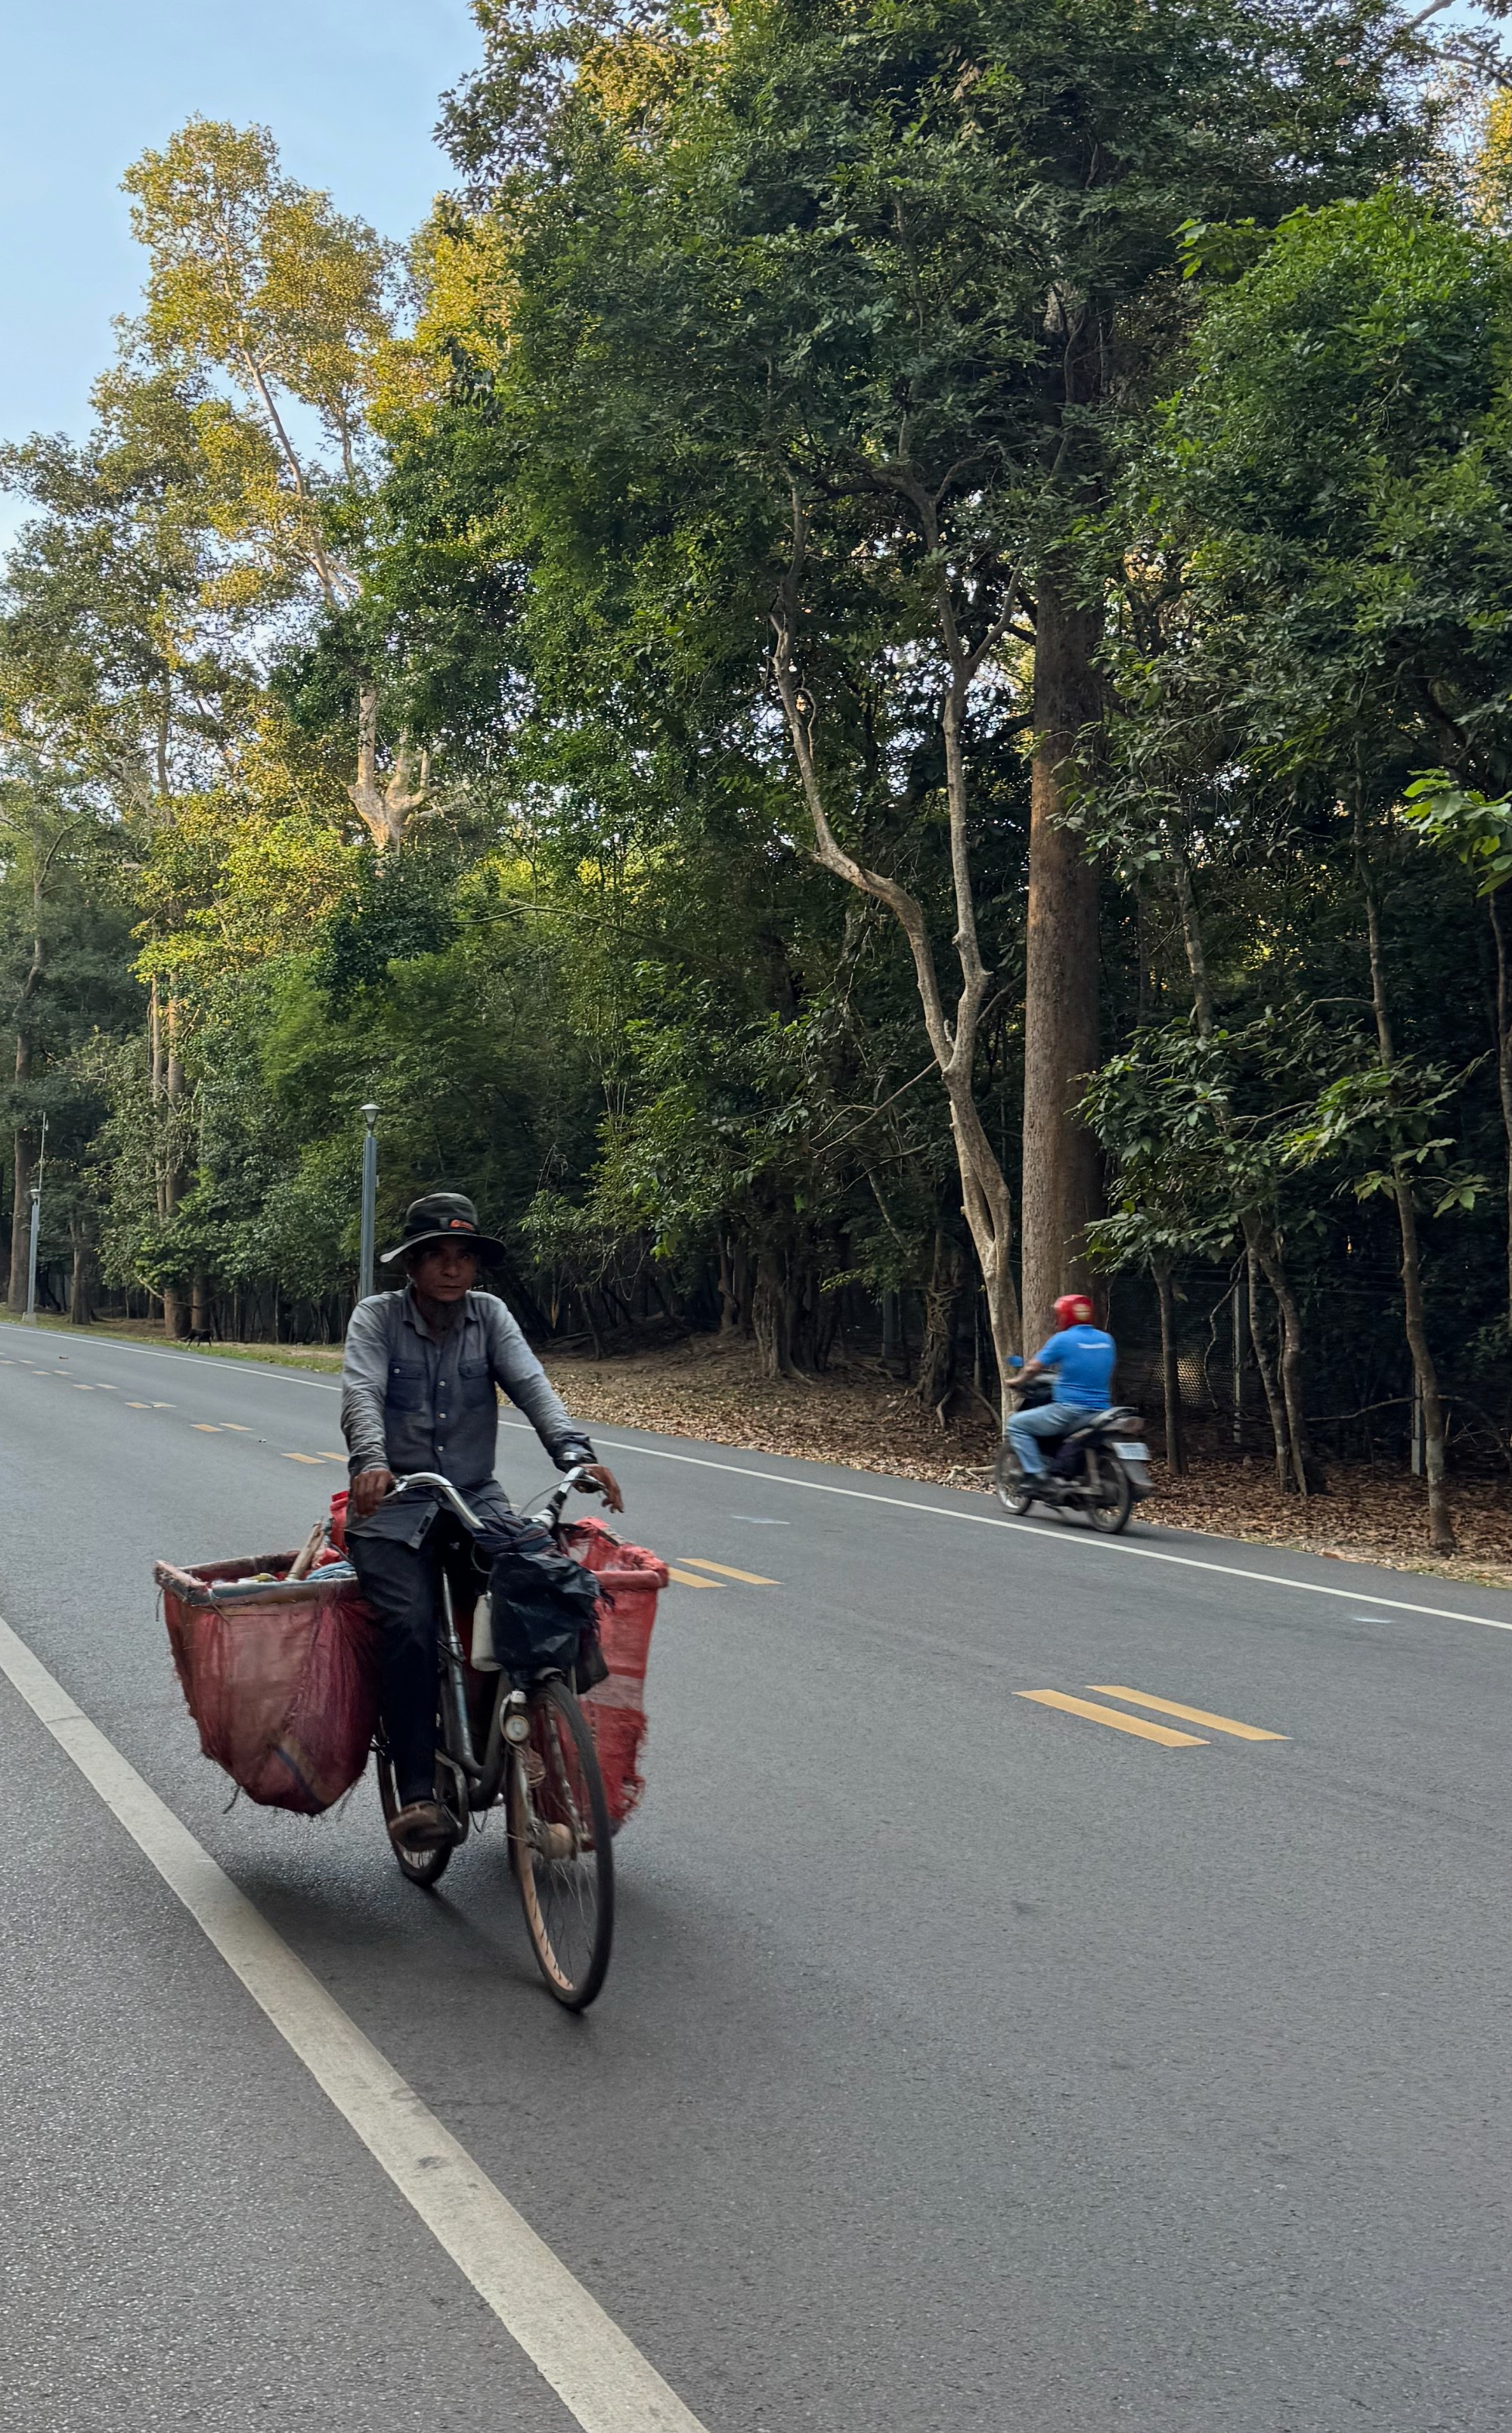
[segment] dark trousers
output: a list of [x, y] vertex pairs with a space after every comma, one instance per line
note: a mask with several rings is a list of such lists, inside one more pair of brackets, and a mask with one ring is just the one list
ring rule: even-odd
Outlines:
[[443, 1573], [451, 1580], [454, 1610], [468, 1609], [480, 1584], [473, 1564], [473, 1539], [449, 1512], [435, 1517], [417, 1548], [382, 1538], [353, 1535], [348, 1544], [364, 1596], [374, 1610], [381, 1631], [381, 1705], [383, 1727], [401, 1805], [433, 1796], [437, 1709], [438, 1646]]

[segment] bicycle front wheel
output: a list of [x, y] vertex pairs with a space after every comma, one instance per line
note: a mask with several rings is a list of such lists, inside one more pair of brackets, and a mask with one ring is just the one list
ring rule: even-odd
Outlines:
[[607, 1806], [591, 1734], [577, 1700], [565, 1681], [553, 1676], [536, 1684], [528, 1697], [529, 1739], [510, 1750], [506, 1795], [508, 1831], [526, 1923], [535, 1958], [551, 1992], [566, 2007], [580, 2011], [594, 1999], [604, 1981], [612, 1945], [614, 1906], [612, 1842]]

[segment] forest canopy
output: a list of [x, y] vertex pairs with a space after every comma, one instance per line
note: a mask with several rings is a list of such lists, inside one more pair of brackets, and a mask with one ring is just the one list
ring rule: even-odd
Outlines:
[[30, 1195], [43, 1159], [42, 1296], [83, 1324], [107, 1305], [160, 1315], [169, 1334], [337, 1335], [355, 1293], [364, 1103], [379, 1107], [382, 1225], [436, 1183], [467, 1189], [510, 1245], [503, 1286], [537, 1340], [722, 1327], [752, 1336], [772, 1373], [814, 1373], [850, 1346], [908, 1343], [925, 1405], [998, 1410], [1010, 1358], [1044, 1339], [1057, 1293], [1088, 1285], [1163, 1380], [1167, 1458], [1181, 1464], [1183, 1376], [1231, 1323], [1283, 1486], [1306, 1495], [1368, 1435], [1426, 1471], [1435, 1543], [1451, 1544], [1453, 1463], [1503, 1459], [1512, 1420], [1512, 125], [1495, 14], [1264, 0], [735, 0], [724, 9], [475, 0], [484, 63], [441, 107], [456, 185], [400, 246], [286, 175], [272, 132], [195, 118], [125, 175], [144, 280], [81, 439], [37, 434], [0, 446], [0, 475], [26, 510], [0, 579], [0, 978], [10, 1307], [25, 1302]]

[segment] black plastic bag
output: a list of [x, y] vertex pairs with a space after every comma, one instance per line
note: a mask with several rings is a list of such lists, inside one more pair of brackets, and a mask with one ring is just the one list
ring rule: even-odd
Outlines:
[[494, 1656], [516, 1688], [526, 1688], [543, 1670], [555, 1669], [573, 1677], [581, 1692], [608, 1677], [599, 1642], [596, 1617], [599, 1589], [590, 1571], [561, 1552], [543, 1523], [511, 1513], [492, 1516], [476, 1541], [478, 1563], [488, 1571]]

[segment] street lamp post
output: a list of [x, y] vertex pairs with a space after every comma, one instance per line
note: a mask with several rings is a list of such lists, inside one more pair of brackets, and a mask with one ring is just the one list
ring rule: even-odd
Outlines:
[[366, 1126], [363, 1150], [359, 1297], [365, 1299], [374, 1292], [377, 1167], [376, 1120], [380, 1111], [377, 1104], [369, 1102], [360, 1108]]

